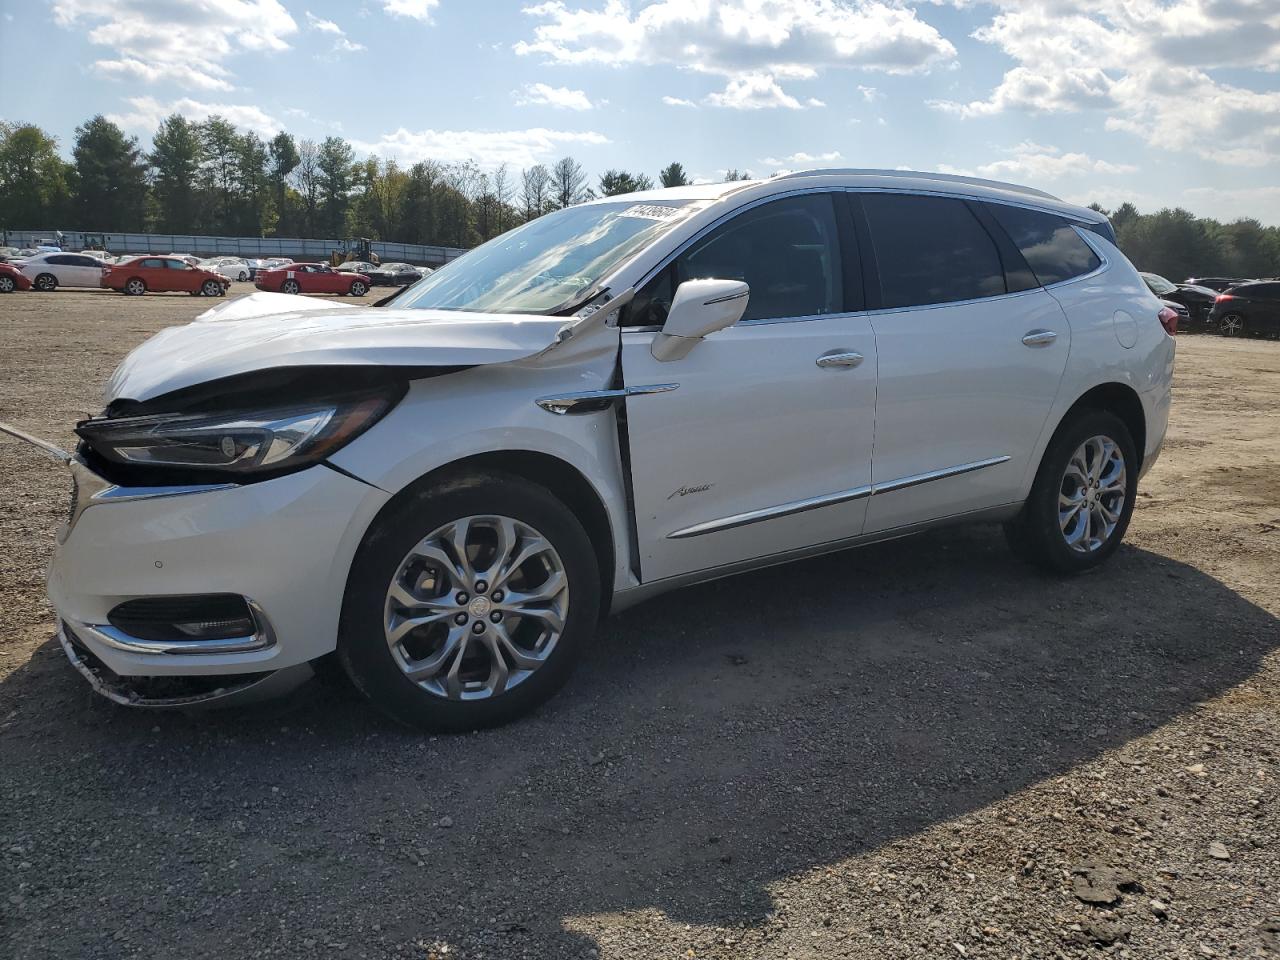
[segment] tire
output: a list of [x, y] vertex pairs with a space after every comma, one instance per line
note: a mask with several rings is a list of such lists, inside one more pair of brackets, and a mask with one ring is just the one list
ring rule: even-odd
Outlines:
[[44, 292], [51, 292], [57, 289], [58, 283], [57, 279], [53, 275], [46, 273], [42, 273], [37, 276], [34, 282], [35, 289]]
[[368, 290], [368, 286], [362, 281], [356, 281], [352, 282], [350, 289], [350, 295], [357, 297], [363, 297]]
[[[338, 658], [355, 685], [377, 708], [400, 723], [428, 731], [461, 732], [500, 725], [530, 712], [564, 684], [598, 622], [601, 588], [597, 559], [587, 534], [572, 512], [546, 489], [514, 475], [494, 471], [462, 475], [410, 489], [378, 516], [357, 552], [348, 579], [339, 629]], [[536, 543], [546, 544], [490, 585], [475, 581], [475, 569], [492, 565], [501, 522], [507, 522], [509, 556], [520, 557]], [[481, 547], [462, 572], [444, 576], [416, 548], [435, 543], [434, 555], [457, 568], [457, 554], [449, 545], [459, 528], [467, 529], [467, 542]], [[405, 608], [398, 597], [424, 604], [442, 619], [404, 629], [419, 606]], [[547, 594], [531, 604], [508, 606], [514, 596]], [[416, 666], [423, 675], [415, 681], [407, 673]], [[520, 608], [536, 611], [532, 616], [515, 613]], [[401, 642], [388, 643], [398, 629]], [[508, 584], [510, 598], [498, 588]], [[495, 651], [503, 665], [495, 666]]]
[[223, 295], [224, 288], [223, 284], [211, 279], [205, 281], [202, 285], [201, 290], [201, 294], [206, 297], [217, 297]]
[[[1083, 410], [1061, 424], [1045, 452], [1030, 493], [1017, 517], [1005, 525], [1005, 536], [1015, 556], [1056, 574], [1078, 574], [1097, 566], [1117, 550], [1131, 519], [1137, 488], [1138, 462], [1132, 435], [1123, 421], [1113, 413], [1099, 410]], [[1102, 465], [1096, 488], [1090, 489], [1087, 469], [1097, 462], [1101, 453]], [[1073, 460], [1080, 464], [1080, 451], [1085, 451], [1084, 472], [1073, 466]], [[1079, 504], [1072, 515], [1063, 500], [1076, 500]], [[1116, 456], [1124, 476], [1116, 473]], [[1111, 444], [1111, 448], [1096, 442], [1101, 439]]]
[[240, 282], [245, 282], [249, 279], [248, 274], [244, 271], [240, 271], [236, 278]]
[[1244, 319], [1239, 313], [1231, 313], [1222, 317], [1219, 323], [1219, 331], [1223, 337], [1232, 337], [1245, 335], [1245, 324]]
[[281, 286], [281, 292], [295, 295], [300, 293], [300, 284], [294, 279], [286, 279]]
[[16, 281], [10, 276], [4, 275], [0, 275], [0, 293], [13, 293], [16, 289]]
[[139, 296], [144, 295], [147, 291], [147, 287], [145, 281], [137, 277], [128, 279], [123, 287], [123, 291], [126, 295], [135, 296]]

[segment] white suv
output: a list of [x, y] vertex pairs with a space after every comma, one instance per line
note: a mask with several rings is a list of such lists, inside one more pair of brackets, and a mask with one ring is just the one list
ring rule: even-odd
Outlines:
[[107, 386], [105, 412], [78, 425], [74, 499], [48, 582], [66, 654], [100, 691], [122, 703], [161, 705], [249, 695], [293, 684], [313, 663], [339, 666], [376, 705], [401, 721], [430, 729], [467, 730], [525, 713], [560, 687], [605, 613], [685, 584], [959, 521], [1002, 521], [1017, 554], [1067, 575], [1098, 565], [1117, 548], [1131, 516], [1138, 479], [1157, 457], [1166, 430], [1175, 347], [1161, 305], [1114, 244], [1106, 218], [1029, 189], [968, 179], [887, 171], [823, 171], [752, 182], [685, 187], [603, 199], [540, 217], [452, 262], [376, 309], [258, 293], [214, 308], [190, 325], [161, 331], [127, 358]]

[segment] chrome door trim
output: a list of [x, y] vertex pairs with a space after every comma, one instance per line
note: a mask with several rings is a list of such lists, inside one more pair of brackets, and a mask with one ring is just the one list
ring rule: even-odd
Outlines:
[[683, 539], [736, 528], [746, 525], [910, 488], [916, 486], [973, 472], [1010, 461], [1011, 456], [1000, 456], [940, 469], [884, 482], [790, 502], [775, 506], [742, 513], [685, 527], [668, 534], [666, 539]]
[[1012, 457], [1005, 455], [940, 469], [881, 483], [873, 484], [872, 493], [876, 495], [893, 492], [935, 481], [962, 475], [1004, 463], [1009, 461]]
[[574, 412], [577, 407], [602, 401], [612, 402], [634, 396], [640, 396], [674, 391], [679, 387], [679, 383], [665, 383], [623, 388], [572, 392], [538, 398], [534, 401], [536, 405], [550, 413], [557, 415], [565, 415]]
[[683, 539], [726, 530], [746, 525], [869, 497], [873, 492], [871, 486], [863, 486], [831, 494], [823, 495], [747, 512], [697, 524], [669, 533], [666, 539]]
[[819, 368], [853, 368], [861, 364], [866, 359], [861, 353], [854, 351], [832, 351], [821, 355], [814, 361]]

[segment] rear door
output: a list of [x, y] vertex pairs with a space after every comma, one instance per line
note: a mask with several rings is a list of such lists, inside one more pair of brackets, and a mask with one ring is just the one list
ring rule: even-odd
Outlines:
[[[849, 272], [842, 261], [842, 233], [853, 246], [852, 226], [842, 232], [834, 195], [809, 192], [756, 205], [711, 228], [642, 288], [623, 322], [622, 367], [627, 389], [665, 388], [624, 401], [641, 576], [647, 582], [855, 536], [861, 533], [869, 490], [875, 410], [875, 341], [862, 305], [856, 254]], [[650, 350], [677, 286], [685, 280], [706, 277], [746, 280], [751, 290], [743, 321], [704, 339], [683, 359], [659, 363]]]
[[879, 363], [873, 486], [865, 530], [871, 533], [1013, 502], [1026, 495], [1021, 485], [1063, 374], [1070, 345], [1070, 330], [1059, 304], [1041, 287], [1008, 237], [980, 206], [954, 197], [871, 192], [849, 194], [872, 255], [864, 257]]

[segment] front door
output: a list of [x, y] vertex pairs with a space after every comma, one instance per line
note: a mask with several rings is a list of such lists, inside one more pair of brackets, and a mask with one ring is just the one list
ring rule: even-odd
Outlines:
[[[870, 484], [876, 388], [876, 345], [861, 305], [855, 270], [844, 271], [833, 196], [808, 193], [756, 205], [708, 231], [641, 290], [627, 316], [622, 336], [622, 366], [626, 387], [678, 384], [673, 390], [628, 398], [626, 414], [641, 576], [648, 582], [859, 535], [862, 530]], [[659, 363], [650, 349], [679, 282], [704, 277], [745, 280], [752, 290], [744, 318], [736, 326], [711, 335], [680, 360]]]

